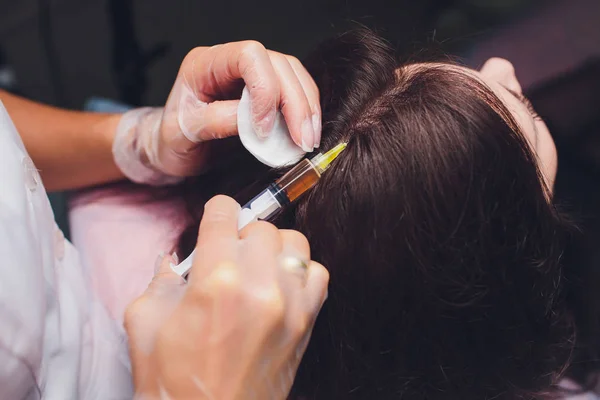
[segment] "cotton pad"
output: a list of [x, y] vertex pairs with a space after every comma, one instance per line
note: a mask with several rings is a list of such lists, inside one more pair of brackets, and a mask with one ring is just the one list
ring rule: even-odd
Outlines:
[[237, 117], [238, 133], [243, 146], [257, 159], [261, 162], [271, 167], [280, 167], [297, 163], [306, 153], [302, 149], [293, 142], [282, 113], [278, 110], [273, 129], [267, 138], [261, 138], [257, 136], [255, 131], [252, 126], [250, 97], [248, 89], [244, 87], [238, 108]]

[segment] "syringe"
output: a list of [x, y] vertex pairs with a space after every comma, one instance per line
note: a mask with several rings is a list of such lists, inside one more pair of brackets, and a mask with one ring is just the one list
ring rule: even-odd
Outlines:
[[[238, 221], [238, 231], [250, 223], [259, 220], [268, 220], [274, 216], [284, 207], [294, 201], [317, 183], [323, 172], [327, 170], [335, 159], [346, 147], [347, 143], [341, 143], [324, 154], [320, 153], [311, 159], [303, 159], [287, 173], [273, 183], [242, 207]], [[171, 265], [173, 271], [185, 278], [191, 269], [195, 250], [177, 266]]]

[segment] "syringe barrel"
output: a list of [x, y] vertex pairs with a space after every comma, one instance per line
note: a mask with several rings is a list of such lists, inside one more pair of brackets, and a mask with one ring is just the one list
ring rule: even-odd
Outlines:
[[[282, 206], [289, 204], [289, 200], [285, 194], [277, 183], [273, 183], [243, 206], [239, 214], [238, 221], [238, 230], [242, 230], [246, 225], [258, 220], [265, 220], [269, 221], [272, 218], [281, 210]], [[185, 278], [191, 269], [195, 253], [195, 249], [190, 255], [177, 266], [170, 265], [174, 272]]]
[[[238, 229], [240, 230], [253, 221], [262, 220], [270, 220], [279, 213], [282, 207], [297, 199], [301, 195], [308, 190], [313, 187], [320, 178], [320, 173], [309, 159], [304, 159], [287, 173], [269, 186], [259, 194], [243, 206], [238, 219]], [[194, 254], [194, 252], [178, 266], [172, 266], [173, 270], [180, 275], [185, 277], [191, 268]]]
[[289, 202], [293, 202], [305, 192], [314, 186], [319, 179], [321, 175], [310, 160], [306, 159], [303, 159], [287, 173], [275, 182], [285, 194]]
[[268, 221], [272, 218], [279, 212], [281, 208], [289, 203], [289, 201], [286, 195], [276, 183], [273, 183], [243, 206], [240, 212], [238, 220], [238, 229], [240, 230], [250, 223], [259, 220], [264, 220]]

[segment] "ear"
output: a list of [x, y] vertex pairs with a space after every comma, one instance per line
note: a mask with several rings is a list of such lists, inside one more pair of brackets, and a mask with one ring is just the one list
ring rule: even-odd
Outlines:
[[522, 88], [516, 76], [515, 69], [512, 63], [505, 59], [501, 58], [492, 58], [487, 60], [481, 69], [480, 72], [485, 78], [493, 80], [505, 87], [520, 94], [522, 93]]

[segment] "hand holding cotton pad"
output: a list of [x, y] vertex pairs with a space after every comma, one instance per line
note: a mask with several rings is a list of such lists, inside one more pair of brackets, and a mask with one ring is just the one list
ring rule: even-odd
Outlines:
[[303, 149], [296, 145], [293, 141], [284, 119], [283, 114], [279, 111], [277, 112], [274, 126], [268, 137], [262, 138], [258, 136], [252, 126], [251, 107], [250, 97], [248, 89], [244, 88], [238, 107], [237, 118], [238, 131], [240, 139], [244, 147], [256, 158], [261, 162], [271, 167], [281, 167], [294, 164], [301, 160], [306, 153]]

